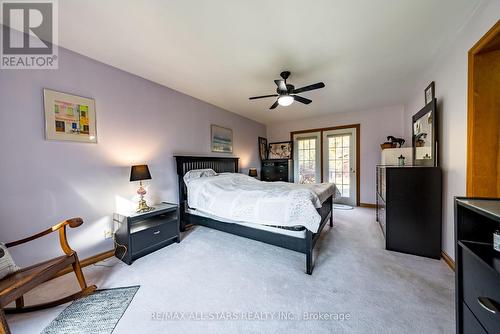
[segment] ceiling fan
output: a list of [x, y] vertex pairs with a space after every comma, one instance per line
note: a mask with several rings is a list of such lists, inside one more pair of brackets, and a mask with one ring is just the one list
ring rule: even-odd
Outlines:
[[292, 84], [287, 84], [286, 80], [287, 80], [291, 73], [288, 71], [283, 71], [280, 75], [282, 79], [278, 80], [274, 80], [277, 86], [277, 94], [266, 95], [260, 96], [250, 97], [249, 99], [251, 100], [270, 97], [279, 97], [269, 109], [274, 109], [279, 105], [283, 106], [287, 106], [291, 105], [295, 101], [297, 101], [307, 105], [307, 104], [311, 104], [312, 100], [296, 95], [296, 94], [317, 89], [325, 87], [325, 83], [321, 82], [296, 89]]

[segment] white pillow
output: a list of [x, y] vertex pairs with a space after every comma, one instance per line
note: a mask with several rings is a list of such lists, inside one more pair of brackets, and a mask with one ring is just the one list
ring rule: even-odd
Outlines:
[[183, 179], [186, 184], [191, 180], [203, 177], [208, 177], [217, 176], [217, 173], [212, 169], [197, 169], [189, 171], [184, 175]]
[[10, 274], [19, 270], [20, 268], [16, 265], [15, 264], [5, 244], [1, 243], [0, 244], [0, 279], [1, 279]]

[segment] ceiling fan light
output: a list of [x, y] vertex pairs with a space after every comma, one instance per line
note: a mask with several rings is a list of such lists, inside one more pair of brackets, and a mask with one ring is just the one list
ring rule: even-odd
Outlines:
[[287, 95], [283, 95], [278, 98], [278, 101], [279, 105], [284, 106], [288, 106], [292, 104], [294, 100], [293, 96]]

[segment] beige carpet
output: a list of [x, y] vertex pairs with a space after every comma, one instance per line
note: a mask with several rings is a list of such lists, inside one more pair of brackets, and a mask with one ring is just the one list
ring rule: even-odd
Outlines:
[[[383, 250], [383, 238], [372, 209], [356, 208], [348, 211], [336, 210], [334, 229], [326, 227], [317, 251], [313, 276], [304, 274], [305, 255], [205, 228], [199, 227], [185, 236], [181, 244], [174, 244], [141, 259], [129, 266], [112, 259], [84, 269], [89, 282], [103, 288], [137, 285], [141, 287], [116, 328], [115, 333], [374, 333], [454, 333], [454, 274], [444, 262]], [[8, 320], [14, 333], [38, 333], [50, 323], [65, 307], [23, 315], [9, 316]], [[44, 295], [57, 296], [78, 288], [73, 276], [68, 275], [47, 283], [44, 293], [39, 292], [27, 297], [27, 303], [43, 299]], [[314, 317], [322, 315], [322, 319], [303, 321], [305, 313]]]

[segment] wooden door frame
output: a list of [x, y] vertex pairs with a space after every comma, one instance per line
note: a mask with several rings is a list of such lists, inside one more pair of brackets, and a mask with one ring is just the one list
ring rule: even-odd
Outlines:
[[500, 20], [498, 20], [492, 28], [468, 51], [468, 80], [467, 103], [467, 169], [466, 173], [467, 177], [466, 184], [466, 193], [469, 197], [474, 195], [472, 186], [473, 176], [473, 167], [474, 155], [472, 154], [475, 136], [474, 129], [475, 110], [474, 105], [475, 100], [474, 89], [475, 82], [474, 81], [474, 74], [475, 58], [479, 53], [488, 51], [488, 44], [496, 37], [500, 34]]
[[324, 181], [324, 174], [323, 151], [323, 133], [327, 131], [347, 129], [356, 128], [356, 205], [360, 207], [360, 176], [361, 172], [360, 163], [360, 124], [350, 124], [348, 125], [337, 126], [331, 127], [319, 128], [303, 130], [293, 131], [290, 132], [290, 140], [293, 141], [294, 139], [294, 135], [307, 133], [314, 132], [320, 132], [320, 170], [321, 180]]

